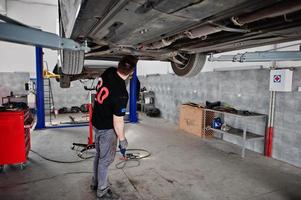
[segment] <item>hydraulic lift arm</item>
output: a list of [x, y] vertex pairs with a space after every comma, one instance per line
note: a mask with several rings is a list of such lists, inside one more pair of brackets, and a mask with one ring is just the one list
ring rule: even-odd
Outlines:
[[4, 21], [6, 22], [0, 22], [0, 40], [16, 43], [38, 46], [45, 48], [49, 48], [55, 50], [59, 50], [66, 49], [74, 51], [88, 51], [89, 48], [78, 43], [71, 39], [63, 38], [54, 33], [46, 32], [36, 28], [28, 26], [6, 16], [0, 14], [0, 20]]
[[84, 52], [90, 50], [86, 44], [80, 44], [75, 41], [71, 39], [61, 37], [56, 34], [44, 31], [24, 24], [8, 17], [0, 14], [0, 40], [5, 41], [22, 44], [30, 45], [45, 48], [49, 48], [55, 50], [60, 50], [62, 71], [64, 74], [69, 75], [79, 74], [82, 72], [84, 61]]

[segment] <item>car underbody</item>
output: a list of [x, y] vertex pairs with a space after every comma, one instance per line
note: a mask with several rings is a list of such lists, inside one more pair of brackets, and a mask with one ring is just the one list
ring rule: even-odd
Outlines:
[[118, 60], [125, 55], [136, 55], [142, 60], [153, 60], [170, 61], [176, 74], [182, 76], [194, 75], [199, 72], [208, 53], [217, 53], [277, 43], [297, 40], [301, 38], [301, 1], [295, 0], [211, 0], [98, 0], [73, 1], [59, 0], [61, 35], [82, 43], [87, 43], [91, 50], [85, 53], [85, 59], [100, 60]]

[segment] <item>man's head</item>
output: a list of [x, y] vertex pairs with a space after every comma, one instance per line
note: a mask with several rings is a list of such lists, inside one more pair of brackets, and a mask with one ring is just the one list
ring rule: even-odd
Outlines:
[[118, 64], [117, 71], [124, 76], [128, 76], [132, 74], [135, 68], [138, 61], [138, 58], [134, 56], [129, 55], [122, 57], [122, 58], [119, 62]]

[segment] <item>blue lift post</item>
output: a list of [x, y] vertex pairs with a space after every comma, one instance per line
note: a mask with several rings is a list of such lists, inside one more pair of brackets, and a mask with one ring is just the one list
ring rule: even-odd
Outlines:
[[44, 100], [44, 88], [43, 69], [43, 52], [41, 47], [36, 47], [36, 100], [37, 116], [37, 120], [36, 129], [41, 129], [45, 128], [45, 119]]
[[138, 122], [137, 109], [137, 71], [135, 67], [135, 70], [132, 76], [132, 78], [130, 82], [130, 112], [129, 121], [132, 123], [136, 123]]

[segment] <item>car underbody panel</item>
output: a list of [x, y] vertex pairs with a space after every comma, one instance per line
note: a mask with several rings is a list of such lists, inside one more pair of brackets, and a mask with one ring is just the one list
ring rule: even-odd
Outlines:
[[[204, 63], [205, 55], [211, 53], [217, 53], [277, 43], [297, 40], [301, 38], [301, 0], [198, 0], [85, 0], [79, 1], [59, 0], [61, 35], [71, 38], [78, 42], [88, 44], [91, 50], [85, 53], [85, 59], [118, 60], [125, 55], [135, 55], [140, 59], [170, 61], [175, 73], [180, 76], [193, 75], [200, 71], [196, 64]], [[73, 71], [69, 69], [65, 71]]]
[[[76, 17], [74, 26], [64, 26], [64, 33], [73, 33], [69, 36], [79, 42], [87, 40], [92, 51], [86, 54], [86, 58], [94, 58], [99, 59], [103, 58], [114, 59], [126, 54], [133, 54], [138, 56], [143, 59], [147, 59], [166, 60], [179, 52], [192, 53], [203, 52], [201, 53], [221, 52], [267, 44], [295, 40], [300, 38], [301, 33], [301, 2], [292, 0], [290, 1], [286, 0], [217, 0], [213, 1], [209, 0], [96, 0], [85, 0], [81, 5]], [[66, 19], [71, 17], [65, 14], [69, 12], [67, 4], [70, 1], [60, 0], [61, 14], [62, 22], [69, 22], [74, 19]]]

